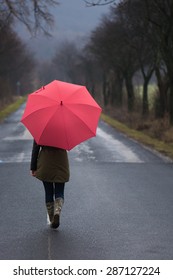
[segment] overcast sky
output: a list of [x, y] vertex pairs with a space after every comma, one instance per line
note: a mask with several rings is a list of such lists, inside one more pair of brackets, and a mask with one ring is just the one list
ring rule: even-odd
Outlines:
[[24, 30], [20, 31], [20, 34], [31, 48], [34, 51], [38, 58], [42, 59], [51, 57], [55, 50], [55, 47], [61, 42], [65, 40], [73, 40], [81, 44], [82, 40], [89, 35], [91, 31], [98, 25], [101, 19], [102, 15], [108, 13], [110, 7], [109, 5], [103, 6], [87, 7], [83, 0], [59, 0], [60, 5], [55, 8], [52, 13], [53, 13], [55, 20], [55, 27], [52, 33], [53, 37], [51, 38], [43, 38], [43, 36], [39, 36], [36, 38], [31, 38], [30, 34]]

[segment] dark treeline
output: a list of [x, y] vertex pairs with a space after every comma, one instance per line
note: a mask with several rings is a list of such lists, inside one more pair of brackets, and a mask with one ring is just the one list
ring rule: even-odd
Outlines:
[[32, 53], [28, 49], [21, 39], [14, 30], [15, 30], [15, 25], [16, 23], [24, 25], [28, 31], [28, 36], [36, 35], [39, 31], [49, 36], [49, 30], [53, 24], [53, 18], [48, 10], [50, 6], [54, 6], [59, 3], [55, 0], [33, 0], [29, 1], [17, 0], [2, 0], [0, 3], [0, 107], [2, 107], [6, 104], [12, 101], [13, 97], [19, 95], [30, 92], [34, 89], [37, 82], [37, 78], [35, 74], [35, 67], [37, 63]]
[[[66, 42], [62, 46], [58, 48], [49, 66], [50, 68], [49, 76], [66, 80], [76, 83], [85, 83], [94, 96], [94, 93], [103, 103], [104, 107], [122, 108], [124, 101], [128, 112], [140, 111], [141, 117], [145, 119], [150, 113], [148, 85], [153, 81], [157, 86], [154, 111], [156, 118], [163, 118], [167, 116], [171, 124], [173, 124], [173, 0], [122, 0], [116, 5], [111, 6], [109, 14], [105, 15], [102, 19], [99, 25], [91, 34], [86, 43], [84, 48], [80, 49], [72, 43]], [[135, 77], [139, 74], [142, 88], [142, 98], [140, 106], [139, 104], [139, 97], [136, 93], [136, 81]], [[45, 77], [42, 70], [42, 78]]]
[[[105, 83], [108, 83], [107, 87], [104, 86], [103, 94], [107, 103], [112, 101], [121, 106], [123, 85], [125, 84], [128, 100], [127, 105], [129, 111], [133, 111], [134, 107], [135, 99], [133, 78], [137, 72], [141, 72], [143, 79], [143, 93], [141, 114], [146, 117], [149, 113], [148, 90], [148, 86], [153, 76], [155, 76], [158, 87], [157, 105], [156, 116], [163, 117], [169, 113], [170, 122], [173, 123], [173, 0], [162, 0], [130, 0], [122, 2], [111, 10], [109, 15], [105, 17], [101, 24], [92, 34], [90, 42], [90, 49], [97, 57], [100, 64], [104, 71]], [[110, 79], [110, 75], [113, 75], [113, 79]]]
[[33, 56], [17, 35], [12, 29], [10, 24], [3, 26], [0, 22], [0, 104], [1, 106], [11, 101], [13, 96], [20, 95], [24, 92], [28, 92], [31, 88], [34, 80], [33, 71], [35, 63]]
[[173, 0], [154, 0], [150, 1], [146, 0], [125, 0], [115, 7], [111, 9], [110, 14], [104, 18], [101, 24], [92, 34], [89, 45], [90, 49], [95, 55], [99, 63], [103, 70], [103, 75], [105, 80], [103, 80], [103, 92], [105, 103], [112, 102], [121, 106], [122, 100], [123, 85], [125, 84], [128, 100], [127, 105], [129, 111], [133, 111], [134, 107], [135, 99], [133, 79], [136, 73], [140, 71], [143, 78], [143, 88], [142, 115], [147, 116], [149, 112], [148, 93], [148, 86], [153, 76], [155, 76], [158, 87], [158, 96], [156, 113], [157, 117], [163, 117], [169, 113], [170, 121], [173, 124]]
[[109, 15], [105, 16], [100, 25], [92, 33], [88, 46], [90, 50], [94, 55], [98, 62], [102, 70], [103, 82], [102, 90], [104, 98], [104, 105], [111, 103], [122, 107], [123, 89], [125, 85], [127, 96], [127, 105], [129, 113], [134, 110], [135, 103], [134, 80], [135, 75], [140, 72], [142, 76], [143, 91], [142, 96], [142, 105], [141, 114], [146, 117], [149, 113], [148, 85], [154, 76], [158, 87], [156, 113], [156, 117], [163, 117], [169, 114], [170, 122], [173, 123], [173, 0], [163, 0], [126, 0], [111, 8]]

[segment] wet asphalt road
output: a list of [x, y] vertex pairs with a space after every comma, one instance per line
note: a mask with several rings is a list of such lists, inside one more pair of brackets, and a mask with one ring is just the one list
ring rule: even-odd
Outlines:
[[65, 260], [90, 259], [88, 260], [131, 259], [173, 259], [173, 167], [172, 162], [149, 150], [119, 133], [104, 123], [100, 122], [96, 138], [93, 138], [70, 151], [69, 156], [71, 171], [71, 177], [70, 182], [66, 184], [65, 195], [65, 203], [62, 212], [60, 229], [56, 230], [51, 230], [47, 224], [46, 210], [44, 203], [44, 194], [41, 182], [31, 177], [29, 173], [29, 165], [32, 143], [32, 139], [23, 126], [19, 121], [22, 113], [23, 107], [0, 125], [0, 204], [0, 260], [18, 259], [23, 260], [33, 259], [42, 260], [60, 259]]

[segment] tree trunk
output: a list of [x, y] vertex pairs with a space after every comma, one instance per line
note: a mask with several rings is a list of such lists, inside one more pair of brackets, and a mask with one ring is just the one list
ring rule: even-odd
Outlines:
[[158, 108], [156, 117], [162, 118], [169, 112], [168, 103], [168, 90], [169, 86], [168, 79], [166, 76], [162, 77], [159, 69], [158, 66], [155, 70], [156, 77], [157, 79], [157, 83], [159, 90], [159, 95]]
[[128, 103], [128, 112], [132, 112], [134, 109], [134, 92], [132, 80], [132, 77], [127, 74], [126, 76], [125, 74], [125, 82], [127, 91]]
[[120, 107], [122, 107], [123, 103], [123, 79], [124, 81], [122, 74], [123, 73], [117, 73], [117, 95], [116, 93], [117, 99], [117, 105]]
[[170, 104], [169, 102], [170, 106], [169, 108], [170, 118], [170, 124], [173, 125], [173, 82], [171, 82], [170, 89]]
[[173, 67], [171, 58], [171, 54], [169, 60], [167, 56], [167, 59], [165, 59], [165, 63], [167, 67], [168, 80], [169, 86], [169, 114], [170, 124], [173, 125]]
[[143, 108], [142, 113], [143, 117], [147, 117], [149, 112], [149, 108], [148, 97], [148, 83], [149, 81], [145, 79], [143, 86]]
[[111, 95], [111, 104], [116, 106], [117, 107], [122, 107], [122, 95], [123, 97], [122, 91], [123, 85], [123, 81], [122, 77], [121, 79], [116, 78], [118, 79], [116, 79], [112, 82]]
[[102, 87], [103, 98], [104, 106], [107, 106], [109, 103], [109, 91], [107, 87], [107, 82], [106, 75], [104, 72], [103, 76], [103, 80]]

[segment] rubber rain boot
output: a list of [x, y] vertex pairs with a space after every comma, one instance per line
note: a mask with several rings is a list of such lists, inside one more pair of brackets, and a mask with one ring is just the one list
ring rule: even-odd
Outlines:
[[49, 219], [50, 223], [50, 225], [51, 227], [54, 219], [54, 202], [49, 202], [45, 204], [47, 205], [46, 206]]
[[60, 215], [61, 211], [64, 201], [64, 199], [60, 197], [61, 198], [56, 198], [54, 204], [54, 218], [52, 224], [52, 228], [58, 228], [60, 224]]

